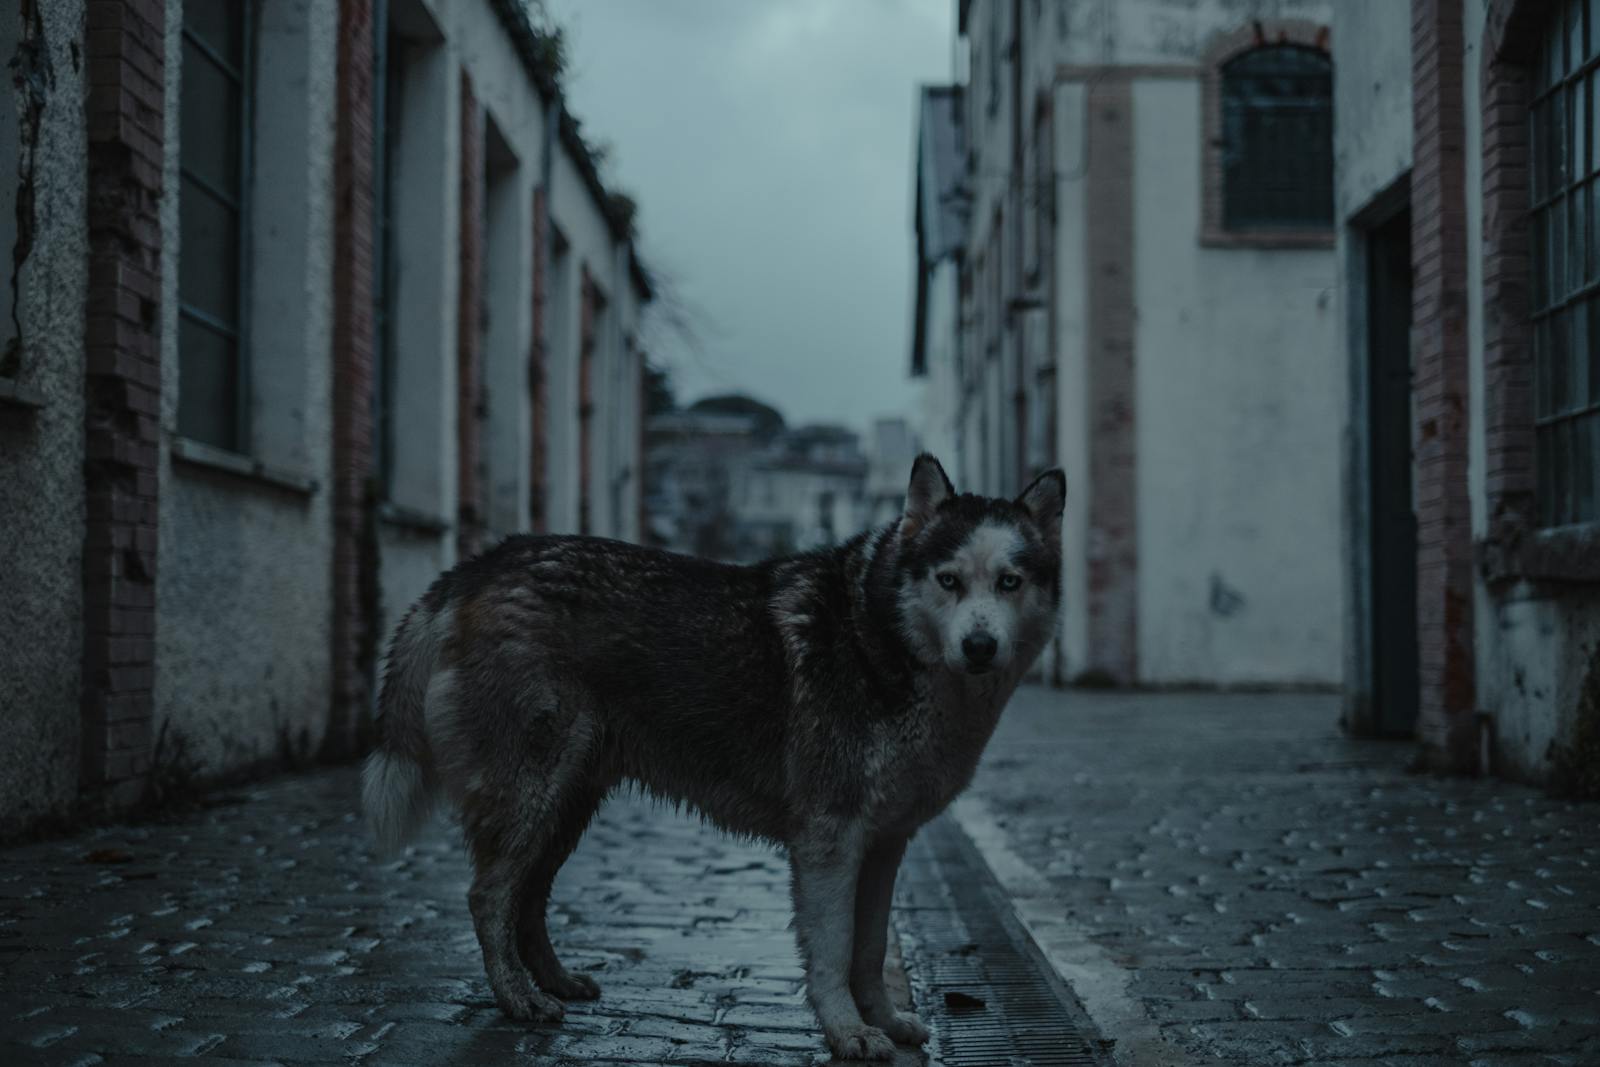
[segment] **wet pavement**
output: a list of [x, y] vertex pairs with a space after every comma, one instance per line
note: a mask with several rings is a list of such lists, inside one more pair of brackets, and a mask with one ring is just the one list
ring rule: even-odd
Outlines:
[[[1025, 928], [1084, 1004], [1084, 1040], [1126, 1064], [1600, 1065], [1600, 806], [1565, 804], [1513, 784], [1408, 775], [1409, 745], [1341, 739], [1333, 696], [1058, 693], [1028, 688], [1018, 694], [958, 814]], [[487, 988], [465, 901], [467, 858], [443, 824], [395, 861], [373, 861], [355, 809], [356, 773], [340, 768], [221, 795], [209, 809], [135, 827], [104, 827], [62, 840], [0, 850], [0, 1064], [163, 1063], [195, 1055], [213, 1063], [473, 1064], [477, 1063], [814, 1065], [828, 1060], [807, 1004], [790, 929], [787, 865], [779, 852], [731, 840], [688, 817], [627, 797], [610, 802], [556, 884], [551, 932], [564, 961], [602, 984], [600, 1001], [571, 1004], [560, 1028], [511, 1023], [500, 1015]], [[980, 1062], [1002, 1015], [1037, 1026], [1016, 1003], [939, 1019], [937, 1005], [964, 1007], [968, 969], [1000, 962], [987, 918], [952, 917], [961, 860], [931, 881], [933, 831], [912, 848], [896, 919], [912, 964], [911, 983], [947, 1062]], [[1045, 1004], [1047, 1035], [1060, 1021]]]
[[[373, 861], [356, 810], [356, 773], [341, 768], [234, 793], [204, 812], [135, 827], [114, 827], [0, 852], [0, 1064], [164, 1063], [199, 1055], [208, 1063], [478, 1064], [482, 1063], [807, 1065], [828, 1060], [805, 998], [791, 932], [787, 863], [772, 849], [736, 842], [685, 816], [627, 797], [609, 803], [555, 885], [551, 935], [566, 964], [601, 983], [601, 1000], [571, 1004], [560, 1027], [536, 1027], [503, 1019], [487, 987], [464, 896], [469, 865], [453, 833], [441, 825], [393, 863]], [[899, 1064], [920, 1064], [922, 1057], [906, 1052]]]
[[1337, 731], [1338, 699], [1332, 696], [1062, 693], [1024, 689], [1014, 701], [958, 814], [1038, 940], [1126, 1063], [1489, 1065], [1600, 1065], [1600, 805], [1564, 803], [1517, 784], [1408, 775], [1409, 744], [1344, 740]]

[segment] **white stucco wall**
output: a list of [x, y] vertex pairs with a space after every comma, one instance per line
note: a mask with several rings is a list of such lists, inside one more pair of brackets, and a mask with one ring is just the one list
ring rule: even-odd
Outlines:
[[917, 383], [919, 389], [915, 429], [924, 449], [938, 457], [953, 480], [964, 479], [962, 457], [965, 447], [962, 441], [960, 384], [957, 363], [957, 318], [959, 310], [959, 269], [953, 258], [947, 258], [934, 265], [928, 280], [925, 331], [925, 376]]
[[1334, 106], [1336, 193], [1336, 217], [1342, 220], [1356, 213], [1410, 169], [1412, 156], [1410, 6], [1386, 0], [1342, 0], [1335, 10], [1332, 27], [1332, 48], [1335, 69]]
[[1138, 494], [1139, 667], [1141, 680], [1152, 684], [1335, 684], [1342, 677], [1339, 446], [1344, 410], [1343, 366], [1336, 353], [1333, 252], [1206, 248], [1196, 241], [1201, 211], [1199, 85], [1189, 80], [1150, 80], [1134, 84], [1136, 347]]
[[1092, 547], [1089, 542], [1090, 468], [1088, 390], [1088, 282], [1085, 235], [1086, 201], [1084, 125], [1087, 91], [1080, 82], [1057, 85], [1053, 95], [1057, 185], [1056, 257], [1057, 379], [1058, 456], [1066, 477], [1067, 491], [1063, 519], [1063, 599], [1060, 641], [1062, 661], [1058, 675], [1069, 680], [1085, 667], [1088, 658], [1087, 561]]
[[331, 364], [332, 153], [337, 0], [266, 0], [261, 11], [258, 64], [272, 114], [258, 120], [254, 178], [256, 256], [249, 357], [253, 399], [249, 453], [316, 484], [309, 494], [174, 460], [169, 443], [176, 437], [179, 364], [177, 329], [180, 182], [181, 14], [177, 3], [168, 4], [162, 283], [163, 423], [156, 647], [156, 699], [157, 775], [168, 768], [205, 775], [222, 774], [262, 761], [314, 753], [325, 729], [331, 686]]
[[[83, 0], [46, 0], [37, 5], [53, 81], [41, 119], [35, 157], [35, 241], [20, 276], [21, 366], [16, 379], [42, 396], [44, 406], [32, 412], [0, 406], [0, 503], [6, 555], [0, 570], [0, 633], [11, 636], [0, 662], [0, 713], [8, 734], [0, 750], [0, 837], [48, 817], [68, 815], [76, 796], [79, 764], [84, 512], [84, 307], [87, 279], [86, 138], [81, 65], [73, 57], [81, 43]], [[18, 5], [10, 3], [0, 15], [0, 61], [10, 62], [18, 41]], [[19, 101], [8, 77], [0, 105], [15, 114]], [[4, 283], [9, 291], [11, 244], [7, 242]], [[0, 180], [16, 185], [14, 166]], [[11, 336], [9, 321], [0, 336]]]

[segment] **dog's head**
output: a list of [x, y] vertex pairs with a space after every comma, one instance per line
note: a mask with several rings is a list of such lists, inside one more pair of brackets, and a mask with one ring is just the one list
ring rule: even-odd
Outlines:
[[1006, 669], [1022, 661], [1024, 668], [1043, 649], [1054, 629], [1060, 600], [1061, 522], [1065, 496], [1065, 477], [1059, 469], [1042, 473], [1014, 500], [956, 493], [936, 458], [925, 453], [914, 464], [899, 529], [900, 615], [907, 640], [920, 659], [972, 674]]

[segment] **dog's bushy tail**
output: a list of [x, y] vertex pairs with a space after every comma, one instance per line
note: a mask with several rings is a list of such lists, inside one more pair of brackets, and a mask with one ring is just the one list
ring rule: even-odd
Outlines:
[[365, 761], [362, 777], [363, 808], [380, 854], [391, 854], [415, 835], [433, 812], [436, 777], [426, 731], [425, 704], [427, 685], [435, 667], [433, 642], [429, 638], [432, 621], [430, 614], [413, 610], [401, 624], [391, 647], [379, 700], [380, 743]]

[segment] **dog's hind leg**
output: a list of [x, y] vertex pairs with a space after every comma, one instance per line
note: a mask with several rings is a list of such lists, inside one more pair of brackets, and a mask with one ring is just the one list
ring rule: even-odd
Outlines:
[[594, 999], [601, 993], [598, 984], [588, 976], [569, 972], [559, 961], [549, 940], [546, 915], [552, 885], [559, 870], [576, 846], [609, 790], [607, 784], [582, 781], [568, 786], [558, 804], [552, 832], [530, 870], [520, 894], [520, 912], [517, 935], [520, 958], [542, 990], [564, 999]]
[[[561, 802], [576, 771], [586, 765], [588, 733], [575, 718], [540, 709], [537, 702], [487, 681], [474, 689], [448, 694], [464, 709], [474, 709], [476, 722], [495, 723], [499, 729], [481, 737], [460, 794], [463, 826], [476, 871], [467, 899], [496, 1002], [510, 1018], [558, 1022], [565, 1012], [560, 1000], [536, 987], [519, 959], [518, 930], [524, 894], [541, 857], [546, 856], [559, 835]], [[501, 709], [519, 708], [514, 715]]]
[[509, 825], [510, 820], [492, 829], [480, 823], [477, 833], [469, 832], [475, 859], [475, 874], [467, 899], [482, 952], [487, 977], [501, 1011], [513, 1018], [557, 1023], [565, 1012], [559, 1000], [537, 989], [517, 959], [516, 930], [519, 890], [526, 880], [539, 833], [535, 827]]
[[852, 994], [865, 1022], [883, 1029], [897, 1044], [920, 1045], [928, 1039], [928, 1031], [914, 1014], [897, 1012], [886, 991], [883, 972], [887, 948], [888, 927], [895, 877], [906, 847], [906, 839], [898, 837], [876, 843], [866, 851], [857, 884], [854, 937], [850, 983]]

